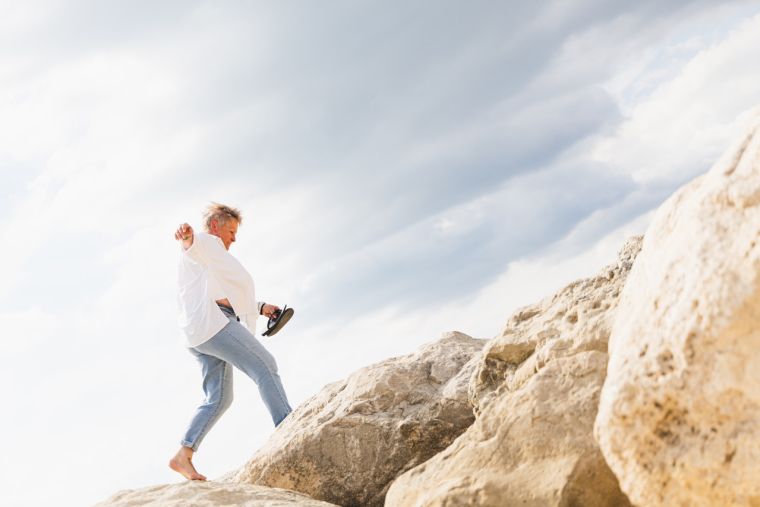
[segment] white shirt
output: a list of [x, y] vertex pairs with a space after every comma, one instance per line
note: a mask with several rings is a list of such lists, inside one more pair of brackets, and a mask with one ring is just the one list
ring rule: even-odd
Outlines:
[[257, 304], [255, 297], [255, 287], [252, 277], [239, 261], [226, 250], [222, 241], [219, 237], [203, 232], [196, 232], [194, 236], [193, 244], [186, 250], [179, 244], [182, 250], [178, 268], [178, 289], [177, 300], [179, 308], [178, 323], [186, 335], [186, 347], [194, 347], [208, 340], [229, 323], [229, 319], [217, 305], [216, 300], [227, 298], [234, 310], [251, 332], [255, 335], [255, 327], [261, 303]]

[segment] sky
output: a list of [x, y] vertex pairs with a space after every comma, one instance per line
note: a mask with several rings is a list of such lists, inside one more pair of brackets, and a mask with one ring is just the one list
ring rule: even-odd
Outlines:
[[[202, 395], [200, 369], [177, 326], [176, 271], [179, 249], [172, 232], [183, 221], [200, 229], [202, 209], [212, 200], [241, 208], [244, 217], [231, 251], [248, 269], [256, 282], [258, 300], [295, 307], [295, 318], [275, 337], [260, 340], [274, 354], [292, 406], [363, 366], [410, 352], [454, 329], [485, 340], [496, 335], [514, 310], [612, 262], [627, 237], [645, 232], [654, 211], [675, 189], [708, 170], [760, 106], [760, 6], [753, 2], [556, 0], [544, 2], [216, 1], [0, 1], [0, 322], [4, 408], [0, 431], [5, 437], [0, 463], [1, 505], [91, 505], [121, 490], [184, 480], [167, 466]], [[272, 422], [251, 379], [235, 370], [235, 402], [205, 438], [193, 462], [210, 479], [241, 466], [272, 433]]]

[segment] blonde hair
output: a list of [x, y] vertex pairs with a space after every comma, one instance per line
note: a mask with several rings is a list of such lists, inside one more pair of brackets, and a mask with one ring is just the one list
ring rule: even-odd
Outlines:
[[205, 230], [209, 233], [212, 220], [216, 220], [219, 226], [224, 225], [228, 220], [232, 219], [236, 220], [238, 224], [242, 224], [242, 216], [241, 211], [236, 208], [215, 202], [211, 202], [207, 207], [203, 214], [203, 222]]

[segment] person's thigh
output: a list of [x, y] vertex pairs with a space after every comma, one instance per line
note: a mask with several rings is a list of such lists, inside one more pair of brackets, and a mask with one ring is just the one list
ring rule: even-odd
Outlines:
[[248, 372], [252, 366], [267, 368], [271, 374], [277, 373], [277, 366], [274, 358], [247, 328], [235, 320], [231, 320], [221, 331], [205, 342], [195, 347], [201, 353], [215, 357], [221, 360], [232, 364], [242, 371]]

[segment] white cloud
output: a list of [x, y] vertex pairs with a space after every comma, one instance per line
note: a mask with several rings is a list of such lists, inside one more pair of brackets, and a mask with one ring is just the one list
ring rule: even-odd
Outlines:
[[[8, 4], [0, 24], [0, 175], [2, 182], [0, 322], [5, 338], [0, 348], [11, 360], [0, 373], [9, 406], [17, 407], [22, 418], [2, 420], [2, 434], [11, 435], [0, 470], [6, 480], [0, 504], [90, 504], [120, 489], [180, 480], [165, 466], [201, 394], [199, 371], [182, 344], [175, 322], [173, 284], [176, 247], [170, 235], [180, 220], [198, 224], [199, 211], [209, 199], [241, 206], [246, 218], [234, 251], [252, 271], [263, 299], [296, 307], [297, 315], [282, 336], [265, 342], [276, 357], [293, 405], [362, 365], [406, 352], [455, 328], [483, 339], [496, 334], [511, 312], [610, 262], [626, 236], [644, 229], [651, 209], [682, 179], [706, 168], [731, 135], [734, 117], [756, 102], [759, 75], [749, 63], [758, 45], [758, 16], [730, 33], [737, 11], [696, 3], [701, 14], [677, 9], [676, 3], [612, 4], [608, 2], [558, 3], [546, 12], [536, 3], [517, 16], [510, 5], [490, 4], [489, 12], [436, 3], [435, 18], [418, 6], [347, 4], [341, 9], [248, 6], [237, 12], [225, 4], [143, 4], [114, 11], [110, 3], [80, 2], [55, 10], [18, 2]], [[210, 435], [196, 459], [203, 472], [212, 477], [243, 463], [271, 432], [271, 423], [252, 382], [236, 371], [236, 402]], [[39, 466], [51, 448], [67, 462], [38, 488]], [[706, 17], [724, 28], [706, 37], [699, 33]], [[364, 297], [370, 303], [359, 312], [354, 304]], [[610, 133], [623, 112], [625, 123]], [[447, 276], [456, 283], [435, 285]]]
[[[749, 117], [751, 108], [760, 104], [760, 74], [753, 65], [760, 42], [760, 15], [755, 15], [730, 32], [724, 40], [702, 49], [682, 66], [673, 78], [660, 84], [645, 98], [631, 107], [627, 118], [614, 135], [599, 143], [593, 155], [594, 159], [614, 169], [630, 175], [639, 183], [659, 181], [682, 182], [703, 172], [714, 162], [730, 141], [738, 134]], [[629, 87], [637, 85], [634, 80]]]

